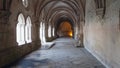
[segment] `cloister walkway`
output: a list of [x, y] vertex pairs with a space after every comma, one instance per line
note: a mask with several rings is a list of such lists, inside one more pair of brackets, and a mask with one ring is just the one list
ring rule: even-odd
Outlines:
[[79, 47], [80, 48], [75, 47], [75, 40], [71, 38], [58, 38], [60, 39], [56, 39], [55, 42], [54, 40], [55, 44], [51, 49], [40, 49], [34, 52], [33, 52], [25, 57], [25, 58], [20, 61], [15, 65], [10, 68], [105, 68], [99, 61], [88, 52], [85, 48]]

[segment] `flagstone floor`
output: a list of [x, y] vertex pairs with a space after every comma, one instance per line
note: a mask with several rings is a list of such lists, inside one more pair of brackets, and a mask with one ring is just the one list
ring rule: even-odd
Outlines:
[[105, 68], [99, 61], [88, 52], [85, 48], [79, 47], [80, 48], [75, 47], [75, 40], [74, 40], [70, 38], [58, 38], [60, 39], [56, 39], [55, 42], [54, 40], [55, 44], [52, 48], [48, 49], [40, 49], [28, 55], [20, 61], [15, 65], [14, 65], [9, 68]]

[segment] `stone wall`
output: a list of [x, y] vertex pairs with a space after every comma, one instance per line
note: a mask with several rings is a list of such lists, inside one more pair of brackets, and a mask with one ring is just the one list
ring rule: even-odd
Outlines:
[[[29, 53], [39, 48], [40, 48], [40, 40], [38, 34], [39, 36], [39, 27], [38, 23], [40, 23], [36, 21], [37, 19], [35, 18], [33, 4], [31, 4], [32, 2], [32, 0], [29, 0], [29, 4], [30, 4], [27, 8], [23, 6], [22, 1], [23, 0], [12, 0], [12, 4], [10, 10], [6, 11], [9, 12], [10, 12], [10, 15], [6, 17], [4, 16], [9, 14], [3, 12], [5, 12], [5, 11], [1, 12], [0, 15], [0, 68], [3, 66], [5, 66], [5, 65], [15, 61], [19, 59]], [[18, 43], [16, 41], [16, 26], [18, 21], [17, 20], [18, 16], [20, 13], [24, 13], [23, 14], [25, 18], [26, 21], [27, 16], [30, 16], [32, 20], [32, 43], [25, 44], [20, 46], [18, 46]], [[5, 15], [2, 15], [3, 14]]]
[[94, 0], [86, 0], [86, 14], [85, 18], [84, 35], [84, 42], [85, 48], [89, 51], [99, 60], [108, 68], [120, 68], [120, 28], [119, 30], [120, 24], [119, 26], [120, 22], [119, 17], [120, 0], [106, 0], [106, 7], [105, 16], [103, 18], [99, 18], [96, 14], [96, 11], [95, 4]]

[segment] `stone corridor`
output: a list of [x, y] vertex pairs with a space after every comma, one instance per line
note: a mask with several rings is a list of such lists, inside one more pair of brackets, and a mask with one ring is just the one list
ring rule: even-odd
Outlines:
[[80, 48], [75, 47], [76, 44], [74, 39], [70, 38], [60, 38], [58, 39], [54, 40], [56, 41], [52, 41], [56, 43], [55, 44], [51, 49], [40, 49], [36, 51], [35, 51], [28, 55], [23, 59], [11, 67], [9, 68], [105, 68], [99, 61], [88, 52], [85, 48], [79, 47]]
[[[53, 68], [120, 68], [120, 0], [0, 0], [0, 68]], [[20, 60], [19, 62], [17, 61]]]

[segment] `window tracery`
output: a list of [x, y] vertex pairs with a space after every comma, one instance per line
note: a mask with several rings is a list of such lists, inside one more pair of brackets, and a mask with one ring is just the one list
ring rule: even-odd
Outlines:
[[31, 26], [31, 21], [30, 17], [27, 17], [25, 29], [25, 32], [26, 36], [25, 34], [26, 40], [27, 44], [28, 43], [32, 42], [31, 35], [31, 30], [32, 24]]
[[45, 35], [45, 24], [41, 22], [40, 25], [40, 31], [39, 35], [40, 33], [41, 44], [44, 44], [46, 42]]
[[18, 22], [16, 28], [16, 32], [17, 38], [16, 36], [17, 40], [18, 45], [26, 44], [25, 43], [25, 35], [24, 30], [25, 22], [23, 14], [21, 14], [23, 13], [19, 14], [18, 18]]
[[22, 0], [23, 5], [26, 7], [28, 6], [28, 0]]

